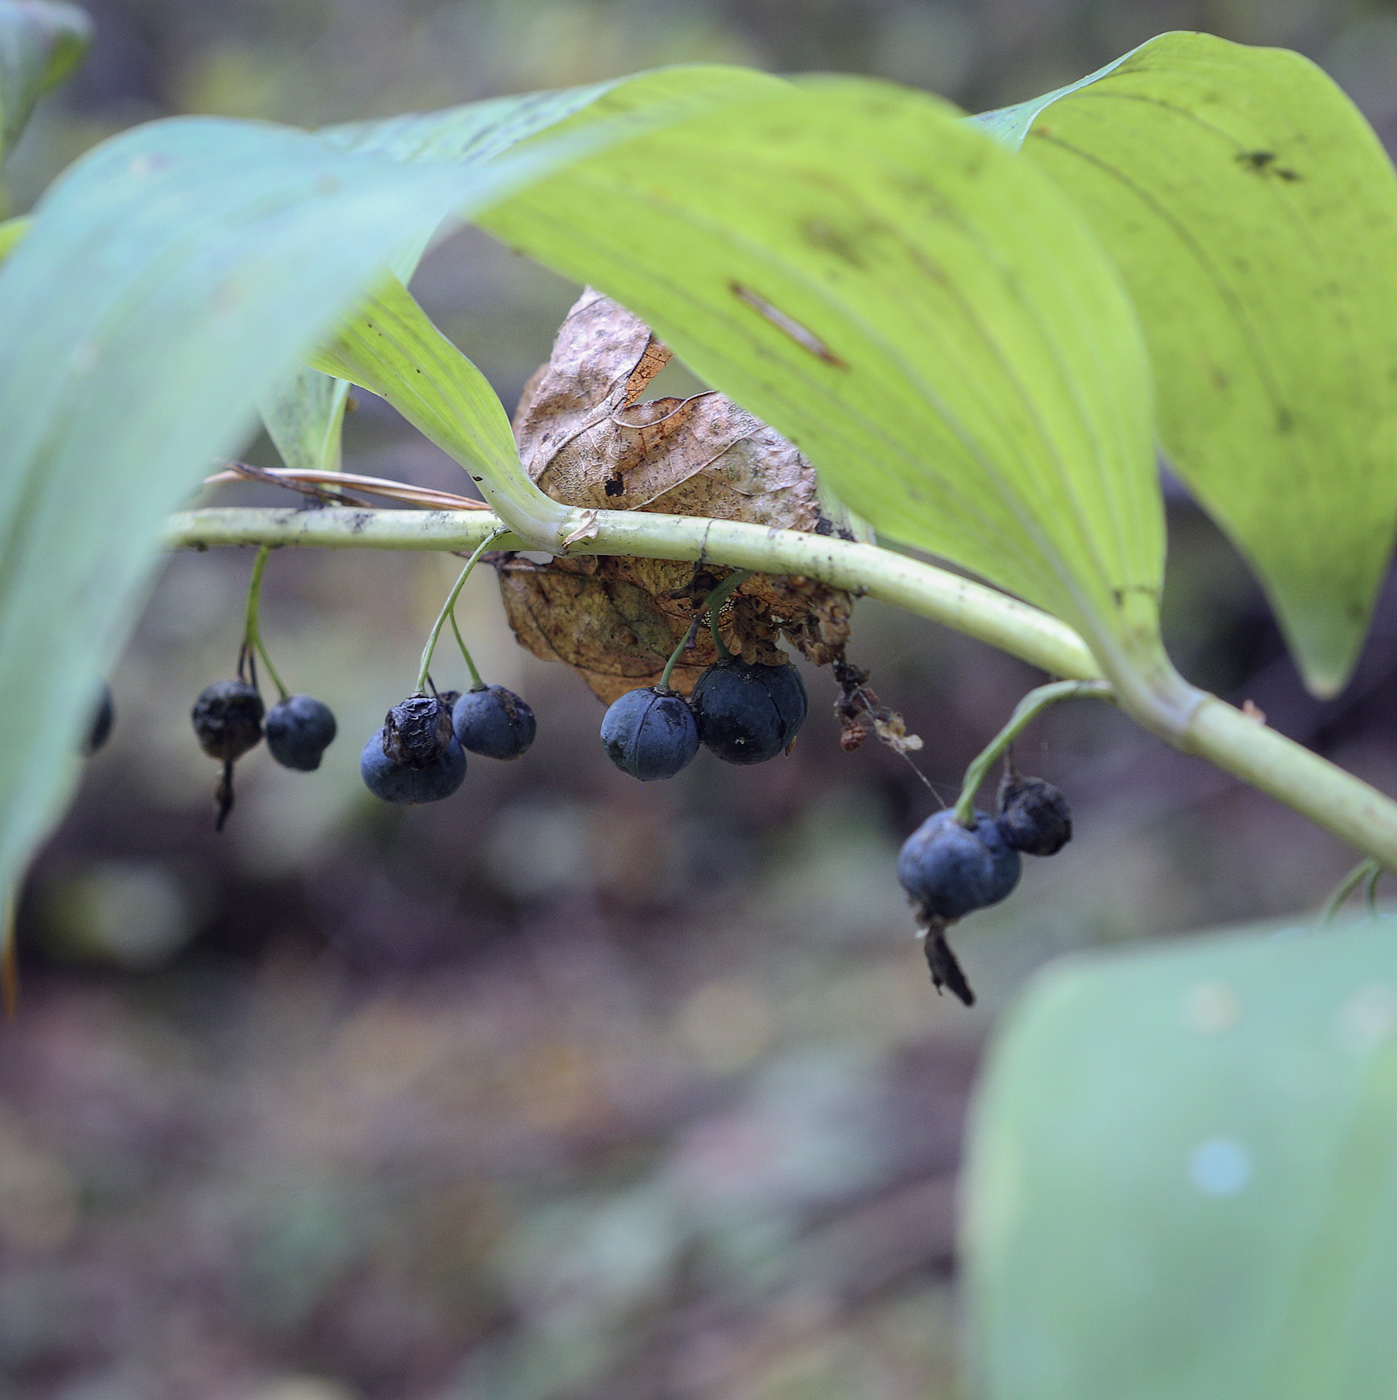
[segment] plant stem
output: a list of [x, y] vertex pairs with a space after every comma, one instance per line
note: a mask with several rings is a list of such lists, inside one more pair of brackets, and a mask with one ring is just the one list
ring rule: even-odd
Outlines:
[[[452, 616], [454, 628], [454, 606], [459, 594], [481, 556], [493, 542], [506, 532], [495, 523], [495, 531], [482, 539], [468, 559], [436, 619], [423, 650], [415, 687], [416, 693], [424, 693], [431, 661], [441, 631], [448, 618]], [[480, 678], [458, 629], [456, 634], [477, 689], [481, 687]]]
[[[1101, 680], [1104, 670], [1080, 636], [1066, 624], [988, 587], [878, 546], [744, 523], [636, 511], [614, 512], [588, 512], [589, 535], [568, 552], [700, 561], [775, 575], [800, 576], [904, 608], [995, 646], [1063, 679]], [[1148, 730], [1185, 752], [1201, 757], [1282, 802], [1397, 872], [1397, 804], [1369, 785], [1220, 700], [1187, 684], [1164, 663], [1149, 684], [1127, 684], [1114, 663], [1111, 677], [1118, 706]], [[432, 550], [469, 549], [502, 529], [497, 518], [484, 512], [457, 512], [217, 508], [172, 515], [163, 538], [166, 548], [261, 544]], [[502, 536], [503, 547], [527, 548], [517, 537]]]
[[451, 626], [460, 650], [465, 661], [471, 677], [473, 691], [478, 691], [486, 688], [462, 636], [453, 608], [449, 616]]
[[264, 544], [260, 549], [255, 559], [250, 578], [246, 609], [245, 630], [245, 649], [260, 656], [279, 693], [280, 700], [289, 699], [289, 693], [278, 674], [267, 652], [260, 635], [260, 593], [266, 565], [272, 551], [272, 545]]
[[1364, 882], [1372, 883], [1381, 873], [1382, 867], [1377, 860], [1370, 858], [1361, 862], [1346, 875], [1327, 900], [1320, 918], [1320, 926], [1326, 926], [1331, 923], [1348, 897]]
[[1022, 698], [1005, 725], [967, 768], [955, 810], [956, 821], [968, 828], [974, 824], [974, 797], [992, 766], [1029, 723], [1047, 708], [1060, 701], [1081, 698], [1113, 699], [1113, 691], [1106, 681], [1060, 681], [1036, 688]]
[[696, 613], [684, 635], [669, 657], [662, 672], [657, 689], [668, 690], [673, 671], [682, 653], [694, 643], [700, 623], [701, 613]]

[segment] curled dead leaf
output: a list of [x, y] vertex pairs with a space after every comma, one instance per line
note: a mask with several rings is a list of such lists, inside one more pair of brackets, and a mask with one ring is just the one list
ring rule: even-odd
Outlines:
[[[638, 510], [745, 521], [780, 528], [830, 533], [834, 528], [821, 512], [814, 471], [792, 444], [721, 394], [641, 400], [646, 387], [671, 356], [635, 315], [589, 288], [571, 310], [558, 335], [549, 361], [529, 380], [513, 425], [523, 462], [531, 477], [553, 498], [587, 509]], [[570, 664], [604, 702], [657, 680], [669, 655], [688, 630], [705, 597], [730, 571], [701, 564], [619, 557], [560, 558], [541, 564], [513, 555], [494, 556], [506, 610], [519, 642], [538, 655]], [[725, 643], [749, 662], [780, 661], [782, 636], [816, 664], [829, 664], [848, 641], [852, 596], [806, 579], [757, 575], [736, 589], [719, 619]], [[702, 628], [671, 678], [675, 688], [686, 694], [717, 654], [710, 636]]]

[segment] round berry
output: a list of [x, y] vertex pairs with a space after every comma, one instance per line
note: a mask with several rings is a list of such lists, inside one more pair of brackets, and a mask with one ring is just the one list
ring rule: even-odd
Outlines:
[[273, 758], [284, 767], [300, 771], [313, 771], [319, 767], [323, 753], [336, 736], [337, 726], [334, 714], [325, 704], [307, 695], [293, 695], [273, 705], [266, 717], [264, 726], [267, 743]]
[[417, 767], [395, 761], [385, 753], [385, 737], [389, 727], [385, 728], [375, 732], [366, 743], [361, 754], [361, 775], [366, 785], [374, 795], [386, 801], [408, 805], [415, 805], [441, 800], [450, 796], [462, 785], [467, 765], [466, 754], [453, 735], [432, 761]]
[[1017, 886], [1021, 871], [1020, 854], [1006, 843], [994, 819], [977, 810], [973, 828], [962, 827], [951, 808], [929, 817], [904, 843], [898, 858], [898, 879], [924, 918], [950, 922], [1003, 899]]
[[385, 719], [382, 742], [384, 753], [392, 762], [414, 769], [421, 769], [435, 761], [454, 740], [450, 709], [435, 696], [419, 694], [409, 697], [391, 709]]
[[453, 711], [453, 723], [456, 736], [462, 747], [471, 752], [502, 760], [518, 758], [529, 748], [536, 735], [536, 719], [530, 706], [512, 691], [497, 685], [486, 685], [463, 694], [456, 700]]
[[671, 778], [691, 762], [698, 749], [698, 731], [693, 714], [682, 696], [670, 690], [655, 687], [630, 691], [620, 697], [608, 708], [601, 727], [601, 738], [612, 761], [625, 772], [642, 781]]
[[732, 657], [706, 669], [694, 689], [691, 701], [696, 716], [700, 741], [723, 761], [742, 765], [758, 763], [775, 757], [793, 740], [805, 718], [808, 704], [805, 686], [796, 668], [789, 663], [773, 666], [747, 663]]
[[97, 705], [92, 715], [90, 727], [83, 746], [83, 751], [86, 756], [91, 756], [105, 745], [112, 730], [115, 716], [113, 696], [109, 685], [104, 681]]
[[256, 689], [241, 678], [213, 683], [200, 693], [193, 708], [192, 721], [202, 749], [208, 756], [230, 764], [255, 747], [262, 737], [263, 703]]
[[1031, 855], [1045, 857], [1056, 854], [1070, 841], [1072, 834], [1071, 810], [1065, 796], [1054, 786], [1039, 778], [1006, 775], [999, 789], [999, 814], [997, 822], [1005, 841], [1016, 850]]

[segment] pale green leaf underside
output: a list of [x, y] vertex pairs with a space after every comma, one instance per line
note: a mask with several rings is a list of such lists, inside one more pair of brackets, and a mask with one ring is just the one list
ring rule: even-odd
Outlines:
[[[660, 112], [668, 119], [733, 95], [777, 85], [779, 81], [749, 70], [719, 66], [692, 65], [672, 67], [617, 80], [562, 90], [493, 99], [435, 112], [329, 127], [320, 134], [338, 145], [361, 152], [381, 154], [402, 162], [472, 164], [492, 160], [530, 140], [607, 123], [613, 126], [630, 118], [644, 123]], [[264, 423], [289, 465], [299, 465], [287, 458], [282, 442], [293, 446], [307, 438], [317, 444], [334, 442], [337, 455], [344, 388], [331, 392], [313, 371], [302, 370], [262, 406]], [[403, 284], [409, 283], [432, 234], [428, 226], [394, 260], [393, 271]]]
[[45, 197], [29, 230], [0, 269], [0, 620], [0, 709], [25, 718], [25, 742], [0, 746], [0, 889], [12, 878], [54, 817], [73, 779], [85, 698], [115, 657], [150, 569], [162, 520], [218, 456], [235, 451], [252, 425], [255, 401], [284, 379], [300, 353], [350, 310], [419, 229], [470, 213], [537, 173], [562, 152], [545, 148], [476, 167], [409, 166], [344, 150], [311, 135], [262, 124], [184, 119], [142, 127], [104, 144], [68, 172]]
[[84, 12], [74, 5], [51, 0], [0, 0], [0, 160], [4, 157], [21, 132], [38, 98], [64, 80], [75, 68], [91, 43], [91, 24]]
[[530, 478], [520, 462], [509, 419], [492, 387], [474, 364], [438, 330], [395, 277], [380, 286], [339, 330], [333, 340], [307, 357], [326, 383], [349, 381], [383, 397], [427, 437], [463, 466], [504, 520], [523, 538], [542, 547], [558, 542], [557, 528], [568, 514], [568, 508], [544, 495]]
[[1022, 152], [1070, 193], [1120, 266], [1144, 323], [1156, 372], [1161, 442], [1182, 477], [1248, 558], [1266, 588], [1312, 690], [1332, 695], [1351, 673], [1390, 554], [1397, 517], [1397, 175], [1372, 130], [1342, 92], [1316, 66], [1288, 51], [1246, 48], [1198, 33], [1159, 37], [1036, 113]]
[[1136, 318], [1115, 271], [1081, 218], [1051, 182], [962, 121], [946, 103], [909, 91], [862, 80], [821, 80], [694, 117], [591, 156], [492, 211], [484, 226], [566, 274], [598, 286], [643, 316], [697, 373], [794, 439], [841, 498], [889, 537], [934, 551], [1041, 605], [1096, 638], [1119, 634], [1122, 599], [1151, 614], [1163, 564], [1161, 514], [1155, 475], [1149, 370]]
[[1066, 967], [1043, 978], [1002, 1031], [977, 1105], [968, 1164], [965, 1245], [981, 1393], [999, 1400], [1310, 1400], [1389, 1394], [1397, 1367], [1397, 1328], [1391, 1324], [1397, 1274], [1397, 920], [1388, 918], [1317, 936], [1302, 928], [1279, 940], [1272, 929]]

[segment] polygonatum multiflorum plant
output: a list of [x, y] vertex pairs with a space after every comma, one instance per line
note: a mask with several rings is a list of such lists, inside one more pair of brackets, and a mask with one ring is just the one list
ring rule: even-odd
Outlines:
[[[678, 770], [702, 741], [738, 763], [789, 743], [805, 704], [778, 637], [835, 669], [847, 734], [912, 742], [841, 649], [853, 598], [889, 600], [1018, 655], [1048, 674], [968, 772], [959, 801], [913, 835], [899, 872], [919, 912], [935, 980], [969, 997], [944, 930], [1014, 888], [1024, 855], [1049, 855], [1071, 831], [1063, 798], [1012, 772], [993, 813], [975, 809], [976, 790], [1022, 724], [1054, 700], [1092, 696], [1316, 821], [1383, 868], [1397, 869], [1397, 802], [1179, 676], [1160, 641], [1165, 549], [1161, 456], [1242, 553], [1265, 589], [1305, 682], [1321, 697], [1343, 688], [1362, 644], [1397, 526], [1397, 177], [1370, 126], [1322, 71], [1298, 55], [1175, 32], [1044, 98], [974, 118], [927, 94], [857, 77], [780, 78], [739, 68], [683, 66], [581, 88], [316, 131], [202, 117], [153, 122], [106, 140], [58, 178], [31, 216], [0, 225], [0, 702], [27, 730], [0, 750], [0, 882], [11, 888], [72, 790], [80, 750], [160, 549], [238, 545], [493, 552], [515, 629], [537, 651], [571, 618], [569, 661], [609, 705], [603, 739], [617, 764], [645, 780]], [[1187, 1162], [1200, 1201], [1243, 1192], [1252, 1161], [1231, 1137], [1173, 1141], [1197, 1103], [1255, 1115], [1254, 1055], [1224, 1062], [1234, 1026], [1264, 1027], [1277, 1046], [1328, 996], [1311, 1058], [1382, 1045], [1393, 955], [1374, 938], [1336, 942], [1332, 962], [1281, 942], [1096, 980], [1076, 973], [1011, 1033], [972, 1153], [968, 1246], [986, 1394], [1376, 1395], [1391, 1379], [1390, 1328], [1354, 1329], [1331, 1301], [1375, 1285], [1366, 1242], [1395, 1235], [1387, 1195], [1390, 1085], [1350, 1057], [1318, 1098], [1295, 1082], [1266, 1142], [1297, 1144], [1333, 1220], [1317, 1256], [1300, 1225], [1320, 1210], [1257, 1170], [1277, 1204], [1246, 1234], [1187, 1213], [1168, 1163]], [[432, 324], [406, 288], [425, 249], [466, 220], [589, 289], [514, 427], [480, 372]], [[486, 508], [445, 493], [367, 482], [415, 509], [179, 509], [206, 473], [265, 423], [293, 482], [343, 488], [338, 432], [350, 385], [384, 398], [461, 465]], [[363, 746], [364, 779], [389, 801], [436, 800], [462, 781], [470, 739], [507, 759], [532, 737], [533, 715], [477, 680], [469, 700], [431, 687], [429, 646], [417, 684]], [[264, 716], [251, 628], [237, 674], [200, 696], [195, 727], [225, 772], [276, 723], [275, 756], [314, 769], [334, 729], [322, 702], [287, 694]], [[87, 31], [78, 11], [42, 0], [0, 0], [0, 134], [11, 143], [35, 98], [73, 66]], [[1211, 1255], [1230, 1240], [1217, 1307], [1156, 1308], [1163, 1282]], [[672, 352], [712, 391], [678, 405], [645, 401], [644, 383]], [[1139, 1144], [1131, 1182], [1165, 1171], [1148, 1201], [1090, 1169]], [[1066, 1111], [1094, 1094], [1131, 1128], [1086, 1150], [1092, 1117]], [[1127, 1066], [1147, 1066], [1157, 1111], [1141, 1091], [1110, 1097]], [[1130, 1389], [1153, 1355], [1168, 1357], [1165, 1389]], [[591, 315], [609, 324], [597, 359], [575, 335]], [[1091, 1225], [1116, 1200], [1129, 1205], [1106, 1233]], [[38, 679], [70, 704], [32, 704]]]

